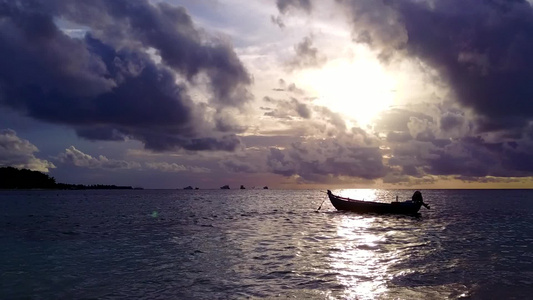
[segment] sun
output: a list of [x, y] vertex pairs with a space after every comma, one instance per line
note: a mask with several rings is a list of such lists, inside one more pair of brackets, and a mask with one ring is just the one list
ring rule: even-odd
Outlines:
[[320, 69], [312, 70], [308, 70], [300, 74], [297, 81], [305, 90], [310, 91], [313, 95], [317, 97], [315, 104], [324, 106], [334, 111], [342, 114], [354, 121], [361, 127], [370, 125], [380, 112], [384, 111], [392, 105], [394, 100], [396, 86], [396, 82], [393, 76], [384, 70], [383, 66], [375, 59], [361, 59], [357, 60], [337, 59], [329, 63]]

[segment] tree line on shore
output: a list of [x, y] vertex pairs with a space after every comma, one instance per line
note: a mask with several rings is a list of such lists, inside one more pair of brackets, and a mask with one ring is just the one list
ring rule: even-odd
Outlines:
[[95, 189], [134, 189], [130, 186], [125, 186], [107, 185], [97, 184], [91, 185], [75, 184], [57, 183], [55, 178], [41, 172], [24, 169], [19, 169], [12, 167], [0, 167], [0, 189], [61, 189], [68, 190]]

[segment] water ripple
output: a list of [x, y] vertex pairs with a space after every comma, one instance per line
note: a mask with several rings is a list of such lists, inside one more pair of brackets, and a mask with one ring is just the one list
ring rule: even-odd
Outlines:
[[[1, 192], [0, 247], [0, 299], [54, 298], [115, 299], [231, 299], [238, 298], [355, 299], [445, 299], [527, 298], [533, 291], [533, 191], [423, 191], [426, 202], [432, 204], [432, 210], [422, 212], [420, 216], [364, 216], [336, 211], [326, 202], [319, 213], [314, 212], [325, 196], [317, 191], [238, 191], [43, 191]], [[410, 191], [362, 190], [344, 192], [385, 199], [408, 198]]]

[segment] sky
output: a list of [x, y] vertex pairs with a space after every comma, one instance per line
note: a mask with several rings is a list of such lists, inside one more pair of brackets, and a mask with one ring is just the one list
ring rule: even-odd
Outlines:
[[217, 187], [281, 188], [533, 188], [533, 8], [527, 0], [199, 0], [90, 0], [0, 0], [0, 165], [43, 171], [63, 183], [128, 185], [149, 188]]

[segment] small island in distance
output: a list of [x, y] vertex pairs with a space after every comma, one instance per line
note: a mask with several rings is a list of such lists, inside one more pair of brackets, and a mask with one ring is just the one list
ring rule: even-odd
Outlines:
[[200, 188], [197, 187], [193, 188], [192, 186], [188, 186], [183, 188], [185, 190], [194, 190], [192, 189], [197, 190]]
[[90, 185], [76, 184], [56, 183], [55, 178], [38, 171], [34, 171], [26, 169], [19, 169], [12, 167], [0, 167], [0, 178], [3, 178], [0, 182], [0, 189], [49, 189], [72, 190], [103, 189], [144, 189], [140, 187], [124, 186], [97, 184]]
[[[227, 189], [228, 191], [230, 188], [230, 186], [229, 185], [225, 185], [219, 188], [225, 190]], [[239, 189], [243, 190], [247, 188], [243, 185], [241, 185]], [[268, 189], [268, 186], [264, 186], [263, 189]], [[256, 189], [255, 186], [250, 189]]]

